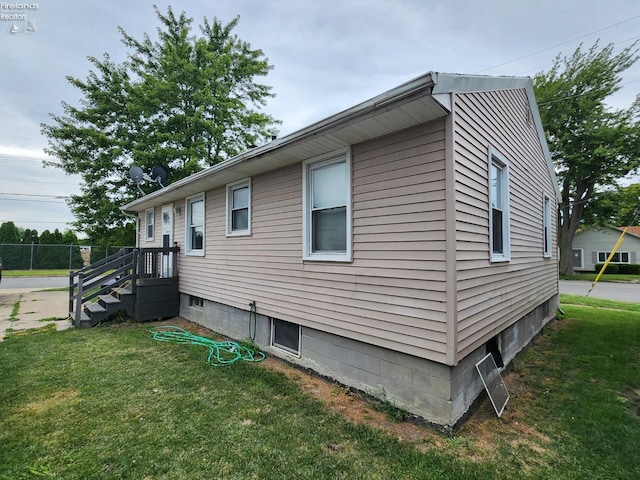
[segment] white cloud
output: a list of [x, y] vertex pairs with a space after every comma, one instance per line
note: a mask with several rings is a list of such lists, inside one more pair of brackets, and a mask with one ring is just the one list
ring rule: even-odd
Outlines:
[[[559, 52], [570, 54], [582, 42], [589, 47], [600, 37], [602, 46], [612, 41], [621, 47], [628, 46], [640, 27], [637, 6], [627, 0], [609, 0], [605, 8], [600, 0], [541, 0], [534, 2], [491, 0], [472, 2], [465, 0], [430, 1], [418, 0], [280, 0], [273, 2], [253, 0], [194, 0], [173, 9], [178, 15], [183, 8], [194, 19], [195, 35], [203, 17], [216, 17], [225, 23], [240, 15], [240, 22], [235, 31], [240, 38], [263, 50], [275, 68], [264, 81], [272, 87], [277, 97], [268, 103], [267, 112], [282, 120], [281, 133], [286, 134], [358, 103], [427, 71], [433, 70], [457, 73], [481, 73], [495, 75], [531, 75], [548, 67]], [[13, 157], [43, 158], [46, 139], [40, 135], [40, 124], [50, 122], [49, 113], [61, 114], [60, 101], [76, 104], [80, 94], [65, 80], [67, 75], [85, 79], [90, 67], [87, 56], [101, 57], [107, 51], [116, 62], [125, 60], [127, 51], [120, 41], [119, 26], [138, 39], [147, 31], [153, 39], [158, 23], [152, 8], [154, 2], [163, 13], [170, 2], [117, 0], [94, 2], [79, 0], [43, 0], [32, 16], [39, 30], [33, 34], [10, 35], [7, 22], [0, 22], [0, 43], [4, 65], [0, 72], [0, 154]], [[611, 103], [618, 108], [628, 107], [640, 89], [640, 65], [636, 65], [625, 77], [627, 84]], [[43, 211], [42, 205], [25, 203], [24, 219], [29, 211], [38, 219]], [[63, 172], [38, 171], [38, 175], [56, 177]], [[22, 177], [36, 179], [32, 170], [24, 169]], [[9, 168], [18, 172], [24, 167], [14, 162]], [[69, 186], [62, 186], [62, 180], [57, 192], [64, 194]], [[26, 190], [39, 190], [11, 180]], [[7, 162], [0, 162], [1, 171], [7, 172]], [[13, 211], [17, 212], [17, 202], [13, 202]]]

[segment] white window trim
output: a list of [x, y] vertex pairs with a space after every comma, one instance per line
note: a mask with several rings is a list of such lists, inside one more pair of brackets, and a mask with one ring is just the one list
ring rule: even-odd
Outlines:
[[[235, 236], [251, 236], [252, 200], [252, 185], [251, 178], [249, 177], [227, 185], [226, 188], [226, 237]], [[244, 230], [232, 230], [232, 220], [231, 216], [233, 203], [232, 198], [233, 191], [239, 188], [243, 188], [248, 186], [248, 194], [249, 198], [248, 207], [248, 228]]]
[[[316, 157], [303, 161], [303, 256], [303, 260], [310, 261], [352, 262], [352, 195], [351, 152], [349, 147], [320, 157]], [[346, 252], [332, 252], [313, 253], [311, 247], [311, 235], [312, 233], [309, 194], [310, 196], [310, 177], [309, 173], [310, 169], [329, 165], [333, 163], [337, 163], [346, 161], [347, 179], [347, 187], [346, 218], [347, 222], [346, 229]]]
[[[145, 241], [150, 242], [154, 240], [155, 228], [155, 213], [154, 206], [150, 208], [145, 210]], [[151, 226], [153, 227], [152, 234], [151, 236], [148, 235], [149, 227], [148, 221], [149, 217], [149, 213], [151, 213], [153, 221], [152, 220]]]
[[[626, 253], [628, 259], [626, 262], [621, 260], [617, 262], [615, 262], [612, 258], [611, 263], [622, 264], [630, 264], [631, 262], [631, 252], [627, 251], [616, 251], [616, 254], [618, 254], [620, 259], [621, 259], [622, 255]], [[606, 260], [609, 256], [611, 252], [601, 251], [597, 251], [597, 260], [599, 260], [595, 263], [605, 263]], [[604, 254], [604, 260], [600, 261], [600, 254]]]
[[[552, 245], [553, 243], [551, 213], [551, 198], [549, 194], [543, 193], [543, 258], [550, 258], [552, 255]], [[545, 229], [548, 233], [548, 238], [544, 235]]]
[[[490, 146], [488, 158], [488, 173], [489, 201], [488, 205], [489, 229], [489, 249], [491, 262], [509, 262], [511, 257], [510, 240], [510, 229], [509, 178], [509, 163], [506, 157]], [[491, 166], [494, 162], [502, 167], [503, 175], [502, 201], [503, 209], [503, 253], [493, 253], [493, 226], [492, 203]]]
[[298, 326], [298, 351], [295, 351], [283, 345], [279, 345], [275, 343], [275, 323], [276, 319], [272, 317], [271, 319], [270, 346], [275, 349], [279, 351], [283, 352], [290, 356], [301, 358], [302, 344], [302, 330], [301, 325], [294, 322], [287, 322]]
[[[185, 199], [185, 256], [205, 256], [206, 234], [206, 201], [204, 192], [190, 196]], [[191, 217], [190, 213], [191, 202], [201, 200], [203, 201], [203, 246], [201, 250], [195, 250], [191, 248], [190, 231], [190, 217]]]

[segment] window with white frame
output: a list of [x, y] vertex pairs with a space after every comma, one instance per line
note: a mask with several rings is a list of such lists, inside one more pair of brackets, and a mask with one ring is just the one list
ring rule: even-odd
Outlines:
[[275, 347], [288, 353], [298, 356], [300, 355], [300, 350], [301, 328], [299, 324], [294, 323], [272, 318], [271, 329], [271, 346]]
[[204, 204], [204, 194], [200, 194], [187, 199], [186, 232], [186, 255], [204, 255], [204, 248], [205, 234], [204, 215], [205, 211]]
[[251, 232], [251, 182], [249, 178], [226, 186], [227, 188], [227, 211], [226, 226], [227, 235], [249, 235]]
[[145, 211], [145, 241], [152, 241], [154, 238], [154, 221], [155, 217], [154, 208], [150, 208]]
[[350, 158], [349, 151], [333, 158], [321, 161], [308, 161], [303, 164], [303, 183], [304, 187], [303, 234], [304, 239], [303, 256], [305, 260], [344, 261], [351, 261], [351, 201]]
[[508, 163], [506, 158], [494, 150], [490, 148], [489, 157], [489, 200], [490, 204], [489, 227], [491, 255], [491, 262], [509, 261], [510, 257], [509, 220], [509, 192]]
[[[629, 252], [615, 252], [611, 260], [611, 263], [630, 263], [630, 256]], [[605, 263], [611, 252], [598, 252], [598, 263]]]
[[552, 253], [552, 245], [551, 222], [551, 200], [550, 195], [544, 194], [543, 201], [543, 256], [546, 258], [551, 257]]

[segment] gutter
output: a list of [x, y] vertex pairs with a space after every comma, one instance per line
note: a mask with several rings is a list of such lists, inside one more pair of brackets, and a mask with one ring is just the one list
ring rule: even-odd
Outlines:
[[346, 110], [264, 145], [244, 152], [232, 158], [207, 168], [195, 174], [180, 180], [162, 189], [145, 196], [121, 207], [122, 211], [128, 210], [133, 211], [137, 205], [143, 201], [148, 201], [174, 191], [185, 185], [203, 179], [239, 165], [266, 155], [272, 152], [323, 134], [362, 117], [390, 106], [423, 91], [428, 90], [430, 95], [435, 83], [434, 78], [438, 75], [430, 72]]

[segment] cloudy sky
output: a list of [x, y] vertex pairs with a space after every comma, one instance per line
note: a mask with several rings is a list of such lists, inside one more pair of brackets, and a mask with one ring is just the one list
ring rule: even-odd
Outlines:
[[[268, 103], [266, 111], [282, 121], [280, 135], [288, 134], [429, 71], [472, 74], [530, 76], [549, 68], [557, 53], [571, 54], [581, 42], [588, 48], [599, 38], [602, 46], [614, 42], [618, 50], [629, 46], [640, 36], [640, 4], [632, 0], [275, 0], [193, 0], [186, 2], [111, 0], [41, 0], [34, 4], [10, 0], [0, 3], [0, 222], [11, 221], [24, 228], [65, 230], [73, 219], [63, 197], [79, 191], [79, 179], [67, 176], [59, 169], [41, 167], [47, 140], [40, 133], [40, 123], [49, 123], [49, 113], [61, 114], [60, 101], [76, 104], [80, 96], [65, 80], [67, 75], [85, 79], [89, 70], [88, 56], [100, 57], [107, 51], [115, 62], [124, 61], [127, 52], [121, 42], [117, 26], [139, 39], [145, 31], [153, 37], [158, 23], [152, 8], [154, 3], [164, 12], [170, 3], [177, 14], [183, 10], [199, 24], [205, 16], [227, 23], [239, 14], [240, 22], [234, 33], [264, 51], [274, 69], [266, 80], [277, 96]], [[613, 108], [627, 108], [640, 91], [640, 63], [625, 74], [623, 90], [610, 102]]]

